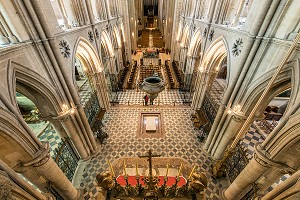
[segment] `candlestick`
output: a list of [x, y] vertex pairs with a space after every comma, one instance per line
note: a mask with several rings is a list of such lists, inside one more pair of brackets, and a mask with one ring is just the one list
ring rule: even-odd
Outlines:
[[192, 169], [192, 170], [188, 178], [189, 180], [191, 178], [194, 171], [196, 167], [195, 165]]
[[108, 162], [110, 167], [111, 173], [112, 171], [112, 176], [115, 177], [115, 174], [112, 166], [110, 161], [108, 159]]
[[136, 175], [140, 175], [138, 173], [138, 161], [136, 161]]
[[166, 178], [168, 175], [169, 165], [167, 164]]
[[126, 167], [125, 160], [123, 160], [124, 171], [125, 175], [127, 175], [126, 171]]
[[182, 163], [181, 163], [178, 173], [178, 177], [179, 177], [182, 169]]

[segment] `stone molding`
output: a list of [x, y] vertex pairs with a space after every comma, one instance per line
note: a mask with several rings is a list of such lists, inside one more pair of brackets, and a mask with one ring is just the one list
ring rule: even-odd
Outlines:
[[42, 148], [39, 149], [35, 156], [32, 160], [26, 162], [22, 162], [22, 166], [27, 167], [29, 166], [38, 167], [44, 164], [49, 160], [50, 156], [49, 152], [50, 148], [50, 145], [47, 143], [42, 143], [44, 144]]
[[255, 147], [255, 151], [254, 158], [258, 163], [264, 167], [272, 168], [270, 167], [272, 167], [277, 169], [282, 172], [292, 174], [296, 172], [297, 170], [292, 168], [287, 165], [286, 164], [275, 161], [269, 158], [268, 154], [263, 148], [260, 144], [256, 144]]

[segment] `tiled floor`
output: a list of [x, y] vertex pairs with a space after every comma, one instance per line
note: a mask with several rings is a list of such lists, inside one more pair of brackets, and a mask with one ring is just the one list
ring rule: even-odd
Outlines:
[[53, 159], [54, 154], [54, 150], [57, 148], [58, 148], [60, 142], [62, 142], [61, 138], [60, 137], [54, 129], [51, 124], [49, 124], [43, 133], [39, 136], [39, 140], [42, 141], [48, 142], [50, 146], [50, 154]]
[[256, 130], [254, 126], [251, 126], [250, 128], [241, 141], [241, 143], [247, 150], [246, 155], [250, 161], [250, 159], [252, 159], [254, 152], [254, 148], [255, 144], [259, 142], [263, 142], [264, 140], [263, 136]]
[[[174, 101], [176, 106], [177, 105], [178, 105], [190, 102], [191, 101], [189, 93], [181, 92], [177, 90], [164, 90], [163, 92], [159, 93], [158, 97], [154, 100], [154, 105], [174, 105]], [[118, 92], [118, 100], [119, 104], [128, 105], [128, 101], [129, 101], [129, 105], [143, 105], [143, 98], [145, 94], [145, 93], [141, 91], [137, 92], [136, 90], [128, 90], [125, 92]]]
[[[85, 191], [84, 199], [95, 199], [98, 190], [95, 178], [96, 174], [101, 173], [108, 170], [107, 160], [115, 160], [121, 157], [135, 157], [138, 155], [144, 154], [151, 148], [155, 153], [160, 154], [164, 157], [179, 157], [185, 159], [191, 164], [198, 164], [198, 171], [202, 171], [205, 172], [209, 180], [209, 184], [205, 192], [207, 199], [212, 199], [216, 200], [220, 198], [221, 189], [222, 185], [213, 179], [211, 177], [211, 168], [212, 160], [207, 154], [202, 151], [202, 145], [197, 139], [198, 132], [194, 130], [193, 124], [190, 119], [190, 115], [192, 111], [190, 107], [178, 106], [160, 106], [162, 107], [154, 106], [130, 106], [119, 106], [117, 107], [112, 107], [105, 115], [104, 120], [104, 126], [103, 130], [107, 132], [109, 137], [104, 143], [98, 156], [87, 162], [82, 177], [80, 185]], [[141, 138], [137, 137], [138, 119], [140, 112], [152, 112], [162, 112], [165, 130], [165, 134], [163, 138]]]

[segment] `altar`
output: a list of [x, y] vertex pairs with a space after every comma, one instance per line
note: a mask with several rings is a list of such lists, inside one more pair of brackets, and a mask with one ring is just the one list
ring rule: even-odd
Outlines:
[[186, 160], [174, 157], [161, 157], [161, 155], [152, 154], [152, 150], [148, 150], [148, 155], [140, 155], [138, 157], [126, 157], [120, 158], [112, 162], [108, 161], [109, 165], [110, 171], [103, 174], [98, 174], [96, 178], [99, 186], [109, 193], [100, 193], [97, 199], [145, 199], [149, 200], [160, 199], [192, 199], [190, 198], [204, 199], [203, 189], [207, 187], [207, 176], [202, 172], [196, 174], [197, 166], [192, 167]]

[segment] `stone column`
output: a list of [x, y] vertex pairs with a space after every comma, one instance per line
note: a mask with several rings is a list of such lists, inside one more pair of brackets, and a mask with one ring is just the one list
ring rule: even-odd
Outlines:
[[85, 159], [89, 158], [90, 154], [90, 150], [91, 149], [87, 148], [87, 144], [84, 142], [85, 140], [81, 134], [78, 134], [79, 131], [76, 129], [80, 128], [74, 123], [71, 115], [72, 115], [71, 111], [68, 112], [56, 117], [53, 117], [53, 120], [58, 121], [61, 123], [69, 138], [70, 138], [74, 145], [81, 158], [81, 159], [85, 160]]
[[300, 170], [299, 170], [296, 172], [290, 177], [271, 191], [261, 198], [261, 200], [268, 200], [279, 199], [283, 199], [293, 196], [290, 194], [297, 194], [298, 192], [298, 196], [299, 198], [300, 186]]
[[10, 43], [9, 39], [5, 36], [5, 30], [1, 23], [0, 24], [0, 44], [5, 45]]
[[240, 0], [240, 3], [237, 11], [234, 18], [233, 25], [233, 26], [237, 26], [238, 25], [240, 16], [243, 9], [244, 3], [245, 5], [245, 0]]
[[48, 192], [46, 188], [47, 184], [46, 182], [50, 181], [60, 195], [65, 199], [72, 200], [76, 200], [81, 198], [81, 192], [77, 190], [67, 178], [56, 164], [49, 154], [49, 145], [47, 145], [43, 148], [39, 150], [41, 151], [37, 153], [36, 157], [29, 161], [23, 162], [19, 169], [25, 177], [37, 186], [44, 192]]
[[96, 17], [93, 11], [92, 4], [91, 0], [86, 0], [86, 4], [84, 5], [86, 5], [87, 15], [89, 20], [87, 20], [88, 24], [90, 20], [90, 23], [95, 24], [97, 22]]
[[269, 168], [268, 159], [264, 154], [262, 149], [258, 146], [256, 146], [254, 157], [243, 170], [238, 176], [231, 184], [223, 193], [224, 199], [228, 200], [232, 200], [239, 199], [245, 190], [260, 177], [264, 174], [267, 169]]
[[211, 0], [210, 3], [210, 5], [208, 15], [208, 22], [211, 23], [213, 19], [214, 14], [217, 0]]
[[[1, 160], [0, 161], [0, 183], [2, 191], [4, 187], [5, 190], [5, 184], [1, 184], [1, 180], [3, 180], [3, 176], [4, 174], [4, 178], [9, 181], [7, 185], [8, 187], [6, 191], [9, 193], [13, 191], [14, 190], [20, 190], [17, 192], [24, 190], [25, 190], [27, 194], [28, 194], [33, 198], [39, 200], [55, 200], [47, 194], [43, 194], [36, 190], [33, 186], [29, 185], [29, 183], [24, 180], [12, 169], [5, 163]], [[5, 198], [2, 196], [0, 191], [0, 198], [3, 199]], [[14, 188], [11, 187], [13, 187], [12, 182], [15, 183]]]
[[[13, 43], [18, 43], [18, 39], [17, 38], [12, 32], [10, 28], [6, 22], [1, 12], [0, 14], [0, 22], [2, 27], [5, 31], [7, 34], [7, 36], [10, 42]], [[3, 7], [1, 4], [0, 2], [0, 6]], [[4, 10], [3, 8], [2, 13]]]
[[[221, 158], [227, 147], [233, 140], [238, 132], [241, 126], [242, 126], [246, 119], [246, 117], [241, 114], [235, 112], [230, 110], [231, 113], [227, 115], [227, 119], [222, 127], [227, 127], [224, 129], [219, 130], [219, 126], [209, 146], [208, 151], [209, 152], [211, 152], [212, 156], [216, 159], [221, 159]], [[228, 113], [222, 113], [225, 115]]]
[[58, 2], [61, 13], [63, 20], [64, 25], [67, 29], [71, 28], [71, 24], [67, 16], [64, 5], [62, 1], [63, 0], [58, 0]]

